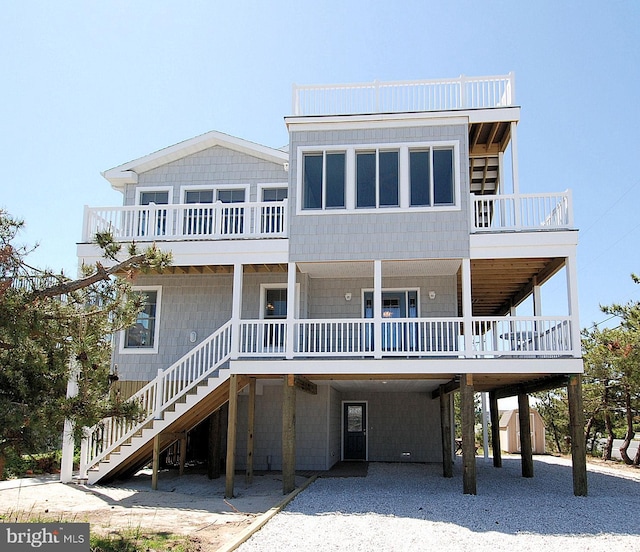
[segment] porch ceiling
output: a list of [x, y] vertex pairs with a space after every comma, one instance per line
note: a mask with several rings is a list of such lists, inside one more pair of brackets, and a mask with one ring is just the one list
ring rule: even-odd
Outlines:
[[[519, 304], [530, 295], [535, 282], [541, 285], [559, 271], [564, 265], [564, 258], [526, 258], [518, 259], [471, 259], [472, 316], [502, 316], [508, 313], [511, 307]], [[462, 295], [461, 274], [458, 273], [458, 295], [459, 315], [461, 316]]]
[[[305, 375], [306, 378], [319, 385], [327, 384], [332, 388], [342, 393], [376, 393], [380, 392], [389, 393], [415, 392], [422, 393], [431, 393], [437, 390], [440, 386], [458, 381], [458, 376], [451, 374], [431, 374], [426, 377], [420, 377], [394, 374], [378, 375], [371, 374], [361, 377], [344, 374], [338, 374], [324, 375]], [[496, 373], [492, 374], [472, 374], [472, 380], [475, 392], [487, 392], [495, 390], [503, 390], [506, 396], [513, 396], [518, 393], [519, 386], [538, 386], [542, 388], [549, 388], [563, 386], [559, 382], [566, 375], [533, 373], [516, 374], [512, 373]], [[264, 385], [281, 385], [282, 377], [272, 376], [256, 376]], [[453, 388], [457, 389], [457, 382]]]

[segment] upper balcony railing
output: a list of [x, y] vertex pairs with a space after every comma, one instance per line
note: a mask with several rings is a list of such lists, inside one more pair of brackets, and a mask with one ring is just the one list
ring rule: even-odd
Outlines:
[[569, 229], [574, 227], [573, 214], [571, 203], [571, 191], [559, 193], [504, 195], [473, 195], [471, 204], [472, 232], [485, 232]]
[[134, 205], [130, 206], [93, 208], [85, 207], [83, 242], [90, 242], [97, 232], [110, 231], [116, 241], [170, 240], [175, 239], [203, 240], [260, 238], [287, 238], [287, 200], [275, 202], [232, 203], [219, 202], [207, 204]]
[[507, 107], [515, 105], [515, 82], [513, 72], [507, 75], [483, 77], [462, 77], [450, 79], [360, 83], [356, 84], [293, 86], [293, 116], [333, 115], [433, 111], [484, 108]]

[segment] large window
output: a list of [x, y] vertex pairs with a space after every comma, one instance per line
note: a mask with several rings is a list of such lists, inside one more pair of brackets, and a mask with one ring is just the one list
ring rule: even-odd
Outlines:
[[399, 198], [398, 194], [399, 184], [399, 151], [375, 151], [371, 152], [356, 152], [356, 186], [357, 198], [356, 207], [361, 208], [367, 208], [399, 206]]
[[121, 340], [121, 351], [132, 352], [157, 352], [158, 333], [159, 327], [158, 322], [160, 307], [160, 297], [161, 291], [159, 287], [134, 290], [133, 293], [144, 298], [144, 305], [140, 313], [138, 313], [135, 323], [124, 331]]
[[303, 209], [322, 209], [345, 208], [345, 152], [324, 152], [303, 155]]
[[393, 211], [414, 209], [427, 210], [460, 210], [460, 203], [459, 142], [455, 140], [442, 141], [397, 143], [364, 145], [337, 145], [322, 149], [302, 147], [298, 150], [298, 188], [296, 208], [298, 212], [319, 211], [328, 212], [332, 209], [343, 209], [350, 212], [383, 209]]
[[410, 175], [410, 203], [411, 207], [422, 206], [454, 205], [455, 201], [454, 184], [453, 148], [431, 148], [424, 150], [412, 150], [409, 155]]

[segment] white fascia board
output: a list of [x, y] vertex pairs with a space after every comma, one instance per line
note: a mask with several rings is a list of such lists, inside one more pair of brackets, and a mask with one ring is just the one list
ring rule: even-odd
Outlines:
[[230, 373], [235, 374], [268, 375], [293, 374], [308, 375], [334, 375], [342, 377], [346, 375], [362, 376], [371, 375], [431, 375], [449, 378], [456, 374], [534, 374], [538, 377], [547, 374], [580, 374], [584, 371], [582, 358], [537, 359], [508, 357], [510, 358], [442, 359], [401, 359], [393, 358], [379, 359], [321, 359], [299, 360], [269, 359], [265, 358], [230, 360]]
[[[171, 252], [173, 259], [171, 266], [232, 265], [236, 263], [251, 264], [279, 264], [288, 262], [289, 253], [288, 240], [284, 239], [251, 240], [201, 241], [179, 242], [155, 242], [160, 251]], [[77, 244], [77, 254], [79, 265], [100, 263], [106, 267], [113, 266], [115, 262], [104, 258], [100, 248], [93, 244]], [[138, 247], [141, 251], [153, 242], [137, 241]], [[123, 251], [126, 251], [126, 244], [123, 244]], [[123, 253], [122, 259], [126, 258]]]
[[484, 234], [479, 233], [470, 235], [470, 259], [476, 259], [543, 257], [569, 257], [575, 255], [578, 241], [578, 231], [539, 231], [537, 232], [519, 232]]
[[503, 122], [520, 121], [520, 107], [515, 107], [502, 108], [424, 112], [398, 113], [389, 113], [358, 115], [297, 116], [285, 117], [285, 123], [290, 131], [306, 131], [322, 129], [365, 129], [377, 127], [387, 128], [398, 127], [465, 124], [480, 122]]
[[215, 146], [219, 146], [244, 153], [273, 163], [282, 164], [289, 162], [288, 153], [216, 131], [212, 131], [207, 133], [187, 140], [105, 171], [101, 174], [112, 184], [115, 189], [122, 189], [123, 184], [128, 183], [126, 173], [139, 174]]
[[291, 126], [287, 124], [289, 131], [294, 132], [298, 132], [322, 130], [364, 130], [378, 128], [399, 128], [421, 126], [468, 125], [468, 119], [462, 116], [448, 117], [399, 117], [395, 114], [389, 115], [370, 117], [315, 117], [311, 118], [307, 117], [302, 121], [296, 121]]

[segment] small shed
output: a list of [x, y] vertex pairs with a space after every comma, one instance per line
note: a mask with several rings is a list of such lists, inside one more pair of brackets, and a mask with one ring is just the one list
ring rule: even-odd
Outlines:
[[[501, 449], [508, 453], [520, 453], [520, 437], [519, 416], [518, 409], [504, 411], [500, 418], [500, 437]], [[532, 450], [533, 454], [545, 454], [545, 425], [542, 417], [536, 409], [530, 409], [530, 421]]]

